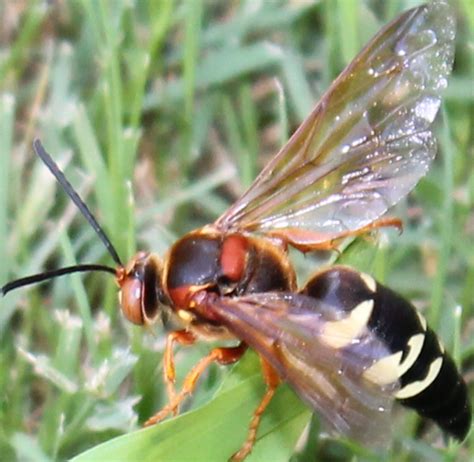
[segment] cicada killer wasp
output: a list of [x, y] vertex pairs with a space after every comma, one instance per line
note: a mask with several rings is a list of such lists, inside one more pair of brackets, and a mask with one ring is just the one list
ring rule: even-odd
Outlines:
[[[471, 427], [471, 409], [466, 385], [454, 363], [420, 313], [410, 303], [368, 275], [340, 265], [318, 271], [301, 289], [297, 287], [295, 272], [287, 254], [289, 246], [304, 252], [336, 248], [341, 239], [357, 236], [382, 226], [402, 226], [399, 220], [381, 216], [412, 189], [429, 168], [437, 149], [431, 126], [440, 106], [440, 94], [453, 65], [455, 20], [451, 7], [443, 1], [436, 1], [406, 12], [382, 29], [339, 76], [285, 146], [262, 171], [247, 191], [214, 223], [188, 233], [171, 247], [163, 259], [154, 253], [140, 252], [124, 266], [103, 230], [38, 140], [34, 144], [34, 149], [103, 241], [118, 267], [81, 264], [12, 281], [2, 288], [3, 295], [15, 288], [77, 271], [107, 271], [113, 274], [118, 285], [122, 312], [133, 323], [147, 326], [159, 319], [179, 327], [168, 335], [164, 356], [164, 375], [169, 394], [169, 403], [145, 423], [151, 426], [174, 413], [195, 388], [197, 380], [211, 363], [228, 364], [236, 362], [250, 346], [261, 357], [267, 389], [250, 423], [247, 438], [232, 460], [242, 460], [252, 451], [261, 417], [281, 380], [285, 382], [336, 431], [363, 441], [386, 437], [393, 401], [398, 401], [436, 422], [443, 431], [462, 441]], [[236, 346], [214, 348], [189, 372], [180, 391], [175, 391], [174, 344], [192, 344], [198, 340], [236, 340]]]

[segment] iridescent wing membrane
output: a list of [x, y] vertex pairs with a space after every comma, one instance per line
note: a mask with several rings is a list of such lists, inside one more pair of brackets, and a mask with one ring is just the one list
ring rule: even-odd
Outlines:
[[305, 244], [327, 241], [343, 233], [357, 230], [373, 222], [410, 191], [426, 172], [436, 153], [436, 142], [430, 127], [440, 106], [440, 93], [446, 85], [446, 78], [452, 67], [454, 51], [455, 19], [450, 7], [444, 2], [437, 1], [407, 12], [381, 30], [335, 81], [312, 112], [277, 155], [263, 170], [245, 194], [217, 220], [216, 226], [223, 230], [246, 230], [266, 233], [277, 230], [305, 230]]
[[[390, 417], [394, 394], [399, 386], [397, 381], [383, 384], [377, 383], [367, 371], [382, 358], [387, 357], [390, 353], [384, 343], [364, 325], [359, 335], [352, 337], [344, 333], [344, 329], [328, 329], [329, 324], [347, 319], [347, 313], [338, 307], [301, 294], [289, 293], [265, 293], [232, 298], [221, 297], [215, 300], [209, 308], [239, 338], [255, 350], [270, 363], [284, 381], [288, 382], [301, 398], [321, 415], [329, 426], [338, 432], [363, 442], [378, 445], [385, 443], [390, 435]], [[335, 349], [335, 345], [345, 345]]]

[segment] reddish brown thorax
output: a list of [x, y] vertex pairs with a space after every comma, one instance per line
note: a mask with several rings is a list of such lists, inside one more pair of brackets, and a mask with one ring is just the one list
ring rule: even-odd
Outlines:
[[240, 234], [234, 234], [225, 238], [222, 244], [220, 259], [220, 263], [223, 275], [232, 281], [238, 281], [243, 277], [246, 267], [249, 245], [249, 240]]
[[230, 296], [248, 293], [275, 290], [287, 290], [294, 285], [294, 274], [287, 260], [286, 253], [266, 240], [247, 236], [238, 233], [226, 235], [219, 233], [200, 230], [190, 233], [177, 242], [171, 249], [165, 265], [164, 286], [173, 304], [178, 308], [189, 308], [189, 303], [197, 291], [204, 290]]
[[[199, 301], [207, 298], [198, 295], [202, 292], [215, 294], [221, 296], [237, 296], [249, 293], [286, 290], [294, 290], [296, 286], [294, 270], [290, 266], [285, 250], [264, 238], [250, 237], [240, 233], [224, 234], [208, 228], [204, 228], [189, 233], [173, 245], [162, 264], [157, 255], [141, 252], [136, 255], [125, 268], [118, 268], [116, 277], [120, 290], [121, 307], [124, 314], [134, 324], [150, 324], [166, 308], [179, 314], [180, 318], [201, 323], [216, 321], [203, 319], [195, 312], [191, 315]], [[187, 311], [189, 316], [182, 315]]]

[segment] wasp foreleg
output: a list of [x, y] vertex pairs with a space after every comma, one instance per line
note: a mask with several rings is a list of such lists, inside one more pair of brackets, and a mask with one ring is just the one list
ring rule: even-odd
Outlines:
[[[206, 369], [214, 362], [224, 365], [229, 365], [239, 360], [247, 349], [247, 345], [241, 342], [238, 346], [225, 348], [215, 348], [206, 356], [199, 361], [188, 374], [184, 380], [183, 386], [180, 392], [174, 395], [167, 405], [145, 422], [144, 426], [150, 426], [155, 424], [167, 417], [170, 413], [174, 413], [184, 399], [193, 392], [199, 378]], [[170, 367], [170, 371], [174, 371], [174, 365]], [[170, 364], [173, 364], [172, 357], [170, 353], [171, 360]], [[170, 340], [171, 346], [174, 340]]]
[[[182, 345], [190, 345], [194, 344], [196, 339], [193, 334], [184, 330], [171, 332], [167, 337], [163, 360], [164, 362], [163, 370], [164, 376], [164, 381], [166, 385], [168, 398], [168, 402], [172, 402], [176, 395], [175, 386], [175, 378], [176, 374], [175, 371], [173, 347], [176, 342]], [[179, 408], [177, 406], [173, 411], [173, 415], [175, 415], [179, 412]]]

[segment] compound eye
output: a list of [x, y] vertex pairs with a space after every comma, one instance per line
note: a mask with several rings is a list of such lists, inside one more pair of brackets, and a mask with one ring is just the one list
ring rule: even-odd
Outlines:
[[131, 322], [138, 325], [149, 325], [153, 323], [159, 315], [166, 298], [163, 292], [161, 284], [161, 275], [162, 267], [161, 262], [158, 257], [152, 254], [138, 253], [125, 268], [121, 268], [117, 273], [116, 281], [120, 288], [119, 297], [122, 311], [126, 318]]
[[142, 302], [142, 318], [145, 324], [152, 324], [158, 316], [163, 297], [160, 284], [160, 278], [159, 269], [155, 263], [150, 259], [144, 268], [144, 282], [142, 288], [143, 295]]
[[144, 323], [142, 308], [143, 282], [138, 278], [129, 277], [123, 281], [119, 295], [122, 312], [129, 321], [138, 325], [143, 325]]

